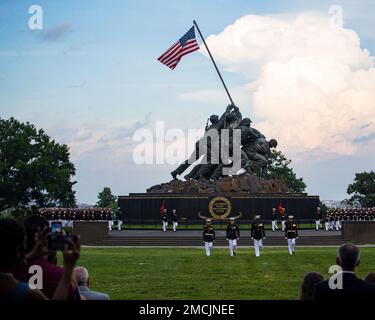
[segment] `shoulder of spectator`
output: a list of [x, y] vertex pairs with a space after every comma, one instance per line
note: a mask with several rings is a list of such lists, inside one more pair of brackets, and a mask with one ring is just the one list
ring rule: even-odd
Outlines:
[[95, 292], [102, 297], [102, 300], [110, 300], [110, 299], [109, 295], [104, 293], [99, 292]]
[[322, 300], [327, 288], [328, 288], [328, 280], [324, 280], [318, 283], [314, 286], [314, 300]]
[[31, 300], [48, 300], [48, 298], [39, 290], [34, 290], [29, 288], [27, 294], [28, 299]]
[[324, 280], [320, 282], [315, 285], [315, 291], [317, 290], [321, 290], [327, 288], [328, 286], [328, 282], [330, 281], [326, 280]]
[[375, 283], [370, 282], [370, 281], [363, 280], [366, 285], [370, 290], [375, 292]]

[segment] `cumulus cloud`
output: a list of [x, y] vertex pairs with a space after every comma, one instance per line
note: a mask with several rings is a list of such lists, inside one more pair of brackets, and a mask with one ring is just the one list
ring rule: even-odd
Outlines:
[[[264, 16], [250, 15], [242, 17], [227, 27], [219, 34], [208, 37], [207, 42], [215, 57], [227, 70], [245, 75], [249, 80], [249, 84], [241, 88], [242, 94], [246, 93], [251, 107], [246, 110], [242, 109], [246, 114], [250, 113], [259, 120], [255, 125], [266, 133], [267, 137], [275, 137], [279, 140], [280, 146], [283, 150], [306, 156], [320, 154], [352, 155], [361, 147], [360, 143], [372, 141], [375, 130], [375, 76], [374, 59], [366, 49], [361, 48], [359, 36], [355, 31], [338, 25], [332, 25], [330, 16], [326, 14], [308, 12], [295, 15], [284, 15]], [[186, 93], [183, 98], [205, 99], [207, 92]]]
[[75, 124], [67, 124], [62, 128], [55, 125], [43, 125], [50, 136], [57, 137], [59, 142], [67, 144], [70, 148], [71, 156], [73, 161], [79, 161], [93, 155], [106, 152], [113, 155], [112, 159], [114, 162], [118, 159], [123, 159], [124, 156], [130, 158], [134, 147], [133, 136], [134, 132], [139, 129], [151, 125], [150, 121], [151, 113], [147, 113], [141, 120], [129, 120], [120, 126], [116, 126], [104, 123], [99, 126], [95, 123], [90, 122]]
[[[228, 101], [228, 96], [224, 90], [219, 91], [214, 89], [210, 89], [206, 90], [202, 90], [193, 92], [188, 92], [180, 94], [179, 97], [181, 100], [185, 100], [197, 102], [205, 101], [205, 103], [211, 106], [215, 107], [223, 105], [223, 101]], [[239, 86], [231, 89], [231, 95], [236, 97], [236, 104], [240, 105], [243, 108], [249, 109], [251, 105], [249, 97], [249, 93], [251, 93], [254, 89], [252, 84], [244, 84], [246, 85]]]
[[[81, 162], [93, 158], [98, 158], [104, 155], [108, 156], [107, 163], [111, 163], [111, 167], [125, 163], [135, 165], [142, 164], [159, 165], [177, 165], [186, 159], [194, 150], [195, 142], [204, 134], [204, 128], [189, 128], [187, 131], [180, 128], [175, 128], [173, 124], [162, 120], [154, 121], [151, 120], [151, 113], [146, 113], [143, 118], [124, 121], [123, 125], [114, 125], [107, 123], [101, 123], [99, 127], [97, 123], [88, 122], [64, 124], [64, 126], [59, 126], [54, 123], [46, 124], [41, 125], [49, 135], [55, 138], [59, 143], [63, 143], [69, 145], [71, 157], [73, 162]], [[147, 161], [142, 163], [144, 156], [143, 151], [147, 150]], [[135, 161], [134, 157], [139, 155], [143, 156], [140, 162]], [[150, 159], [149, 154], [151, 157], [151, 162], [146, 162]], [[140, 149], [143, 152], [135, 152]]]

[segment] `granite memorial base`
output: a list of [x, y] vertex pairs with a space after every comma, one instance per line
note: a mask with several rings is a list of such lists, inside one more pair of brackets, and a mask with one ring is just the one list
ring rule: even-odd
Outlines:
[[82, 245], [86, 245], [94, 242], [108, 239], [108, 221], [75, 221], [73, 224], [73, 233], [79, 235], [80, 235], [80, 241]]
[[206, 194], [200, 193], [192, 194], [170, 193], [157, 194], [153, 193], [133, 194], [118, 197], [118, 203], [124, 215], [124, 221], [153, 221], [160, 220], [160, 209], [162, 202], [170, 213], [172, 209], [176, 209], [178, 214], [179, 219], [190, 220], [199, 220], [199, 213], [204, 216], [216, 219], [226, 219], [241, 213], [241, 219], [246, 220], [252, 220], [255, 215], [261, 215], [263, 220], [271, 220], [272, 208], [277, 208], [280, 203], [286, 210], [286, 215], [294, 215], [296, 219], [314, 219], [316, 214], [316, 209], [319, 205], [319, 196], [311, 196], [304, 193], [299, 194], [277, 193], [268, 194], [264, 193], [260, 194], [240, 193], [236, 192], [234, 193], [212, 193]]
[[342, 233], [345, 240], [358, 242], [364, 244], [375, 244], [375, 221], [350, 221], [348, 222], [344, 222], [343, 225]]

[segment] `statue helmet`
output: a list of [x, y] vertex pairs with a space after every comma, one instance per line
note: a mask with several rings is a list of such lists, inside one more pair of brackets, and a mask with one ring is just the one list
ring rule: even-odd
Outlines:
[[269, 146], [272, 148], [276, 148], [278, 144], [277, 140], [273, 139], [269, 140]]
[[250, 126], [252, 122], [250, 118], [245, 118], [240, 122], [240, 126]]
[[232, 113], [229, 113], [227, 116], [227, 120], [228, 122], [232, 122], [236, 120], [236, 115]]
[[219, 116], [217, 115], [211, 115], [210, 118], [210, 122], [214, 124], [218, 122], [219, 120]]

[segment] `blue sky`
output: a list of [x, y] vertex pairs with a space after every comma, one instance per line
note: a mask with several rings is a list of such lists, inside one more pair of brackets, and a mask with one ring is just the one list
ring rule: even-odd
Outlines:
[[[165, 120], [170, 126], [179, 128], [200, 127], [211, 113], [221, 113], [228, 101], [216, 106], [204, 102], [181, 99], [182, 94], [199, 90], [221, 90], [219, 81], [210, 62], [201, 54], [195, 53], [183, 59], [175, 71], [171, 71], [156, 61], [157, 57], [190, 28], [193, 18], [197, 20], [205, 36], [222, 32], [225, 27], [247, 14], [263, 15], [286, 14], [311, 11], [326, 12], [331, 4], [341, 4], [344, 9], [345, 26], [355, 30], [361, 38], [361, 47], [375, 53], [375, 38], [372, 31], [375, 27], [375, 4], [371, 1], [300, 1], [198, 0], [188, 1], [154, 0], [129, 1], [111, 0], [20, 1], [4, 0], [0, 2], [0, 117], [7, 118], [12, 116], [24, 121], [29, 121], [45, 129], [54, 139], [72, 146], [73, 160], [77, 168], [77, 193], [79, 201], [93, 203], [100, 188], [109, 185], [117, 195], [132, 192], [142, 192], [151, 185], [167, 181], [173, 166], [158, 166], [138, 167], [131, 163], [131, 153], [113, 156], [114, 146], [108, 141], [121, 135], [126, 139], [132, 135], [132, 129], [159, 120]], [[320, 194], [323, 199], [342, 199], [346, 197], [345, 189], [357, 170], [367, 170], [372, 168], [373, 159], [368, 157], [342, 156], [307, 166], [296, 164], [296, 172], [305, 178], [311, 193]], [[28, 7], [34, 4], [40, 5], [44, 12], [44, 30], [37, 31], [28, 29]], [[240, 73], [223, 71], [223, 75], [230, 88], [247, 84], [249, 76]], [[100, 143], [81, 152], [82, 144], [74, 144], [85, 135], [95, 136], [99, 131], [101, 135]], [[86, 130], [77, 134], [82, 127]]]

